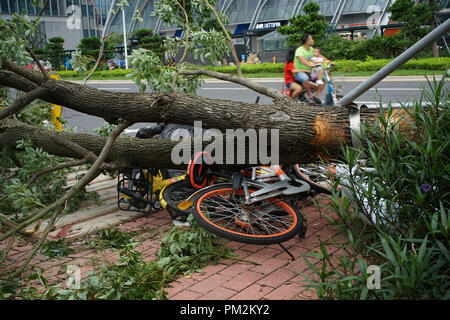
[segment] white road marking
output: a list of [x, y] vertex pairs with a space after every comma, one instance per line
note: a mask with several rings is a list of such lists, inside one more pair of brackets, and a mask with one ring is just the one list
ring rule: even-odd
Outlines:
[[236, 88], [232, 88], [222, 87], [224, 88], [216, 87], [218, 88], [214, 87], [213, 88], [207, 87], [209, 88], [198, 88], [201, 90], [251, 90], [248, 88], [240, 88], [242, 87]]
[[[422, 90], [419, 88], [371, 88], [368, 90], [375, 91], [413, 91]], [[249, 88], [245, 88], [239, 87], [240, 88], [220, 87], [208, 87], [206, 88], [199, 88], [199, 90], [250, 90]]]
[[419, 88], [371, 88], [368, 90], [377, 91], [413, 91], [422, 90]]
[[130, 90], [132, 89], [128, 87], [124, 88], [122, 87], [106, 88], [100, 87], [96, 89], [105, 90]]

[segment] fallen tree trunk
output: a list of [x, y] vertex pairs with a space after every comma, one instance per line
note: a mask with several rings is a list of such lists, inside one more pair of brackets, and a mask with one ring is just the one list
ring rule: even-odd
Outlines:
[[[27, 92], [34, 90], [39, 85], [45, 87], [40, 99], [91, 115], [101, 117], [112, 124], [122, 118], [130, 124], [138, 122], [165, 122], [194, 125], [194, 121], [200, 121], [203, 129], [214, 128], [226, 133], [234, 129], [248, 130], [277, 129], [279, 134], [280, 163], [307, 163], [319, 160], [319, 158], [331, 159], [339, 157], [341, 153], [340, 145], [352, 145], [352, 140], [349, 125], [349, 110], [345, 108], [326, 108], [297, 103], [284, 99], [276, 100], [274, 105], [261, 105], [225, 100], [213, 99], [176, 93], [165, 94], [149, 93], [126, 93], [105, 91], [71, 82], [39, 79], [41, 74], [13, 65], [8, 67], [16, 72], [0, 69], [0, 84]], [[171, 157], [172, 148], [179, 143], [175, 141], [159, 140], [117, 139], [106, 162], [146, 167], [174, 167]], [[8, 119], [3, 125], [0, 140], [0, 146], [14, 146], [16, 141], [26, 136], [32, 136], [35, 144], [52, 154], [76, 158], [80, 157], [71, 150], [57, 145], [50, 139], [55, 133]], [[98, 155], [104, 144], [104, 138], [90, 135], [62, 133], [65, 138]], [[361, 121], [372, 122], [379, 116], [379, 110], [363, 109], [361, 113]], [[209, 142], [203, 142], [204, 147]]]
[[[351, 135], [348, 126], [348, 113], [343, 108], [340, 113], [334, 112], [315, 114], [310, 129], [305, 122], [304, 134], [284, 134], [280, 142], [279, 158], [281, 163], [285, 164], [300, 163], [308, 163], [317, 161], [321, 158], [330, 159], [339, 158], [341, 153], [340, 144], [351, 145]], [[60, 136], [98, 155], [105, 144], [106, 138], [87, 134], [61, 133], [26, 124], [17, 120], [8, 119], [3, 121], [0, 130], [0, 146], [8, 146], [14, 148], [17, 140], [31, 137], [34, 145], [43, 149], [49, 153], [55, 155], [78, 159], [84, 158], [79, 153], [68, 147], [55, 143], [54, 136]], [[127, 165], [150, 168], [150, 167], [165, 168], [185, 167], [186, 164], [174, 165], [172, 159], [172, 151], [175, 146], [184, 147], [190, 150], [195, 150], [196, 145], [194, 140], [189, 140], [182, 143], [166, 139], [140, 139], [129, 137], [124, 137], [116, 140], [105, 162], [121, 166]], [[239, 146], [239, 142], [234, 136], [226, 135], [222, 138], [212, 138], [216, 143], [222, 145], [225, 153], [228, 147], [226, 143], [229, 136], [233, 138], [233, 149], [235, 153]], [[372, 122], [378, 114], [378, 110], [367, 110], [362, 111], [362, 118]], [[250, 148], [247, 142], [245, 149], [246, 153], [246, 164], [224, 163], [230, 167], [242, 167], [249, 163], [248, 153]], [[210, 140], [203, 140], [200, 144], [203, 148], [210, 144]]]

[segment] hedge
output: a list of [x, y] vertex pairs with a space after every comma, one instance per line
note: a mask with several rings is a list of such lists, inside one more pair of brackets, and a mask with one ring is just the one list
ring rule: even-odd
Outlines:
[[[383, 67], [393, 59], [369, 59], [365, 61], [355, 60], [339, 60], [335, 61], [336, 64], [335, 71], [342, 72], [377, 71]], [[399, 69], [412, 69], [435, 70], [445, 70], [450, 68], [450, 57], [444, 57], [440, 58], [430, 58], [411, 60], [402, 65]], [[266, 62], [264, 63], [252, 65], [248, 64], [241, 65], [242, 72], [246, 74], [267, 73], [283, 73], [285, 64], [283, 63], [277, 63], [275, 64]], [[131, 70], [119, 69], [108, 71], [98, 71], [94, 73], [93, 77], [98, 78], [124, 78], [126, 74], [131, 73]], [[207, 66], [203, 68], [229, 74], [236, 74], [236, 66], [226, 66], [222, 67], [214, 66]], [[59, 74], [64, 78], [72, 78], [79, 77], [75, 71], [60, 71]]]
[[[377, 71], [389, 63], [393, 59], [370, 59], [365, 61], [355, 60], [340, 60], [334, 61], [336, 64], [335, 70], [342, 72], [374, 71]], [[450, 68], [450, 57], [445, 57], [441, 58], [430, 58], [411, 60], [405, 63], [400, 69], [413, 69], [436, 70], [444, 70]], [[263, 72], [268, 73], [283, 73], [285, 64], [281, 63], [274, 64], [272, 63], [261, 63], [263, 64], [251, 65], [241, 65], [241, 69], [243, 73], [259, 73]], [[225, 73], [236, 74], [236, 69], [234, 66], [218, 67], [214, 67], [210, 66], [205, 68], [212, 70]]]
[[[97, 71], [91, 76], [93, 77], [98, 78], [123, 78], [132, 71], [131, 69], [125, 70], [127, 69], [113, 69], [115, 70], [103, 71]], [[70, 70], [72, 71], [60, 71], [56, 72], [64, 79], [65, 78], [73, 78], [82, 77], [75, 71]]]

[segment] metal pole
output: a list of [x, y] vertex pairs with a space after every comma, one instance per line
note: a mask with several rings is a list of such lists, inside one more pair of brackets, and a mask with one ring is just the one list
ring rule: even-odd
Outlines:
[[338, 106], [346, 107], [346, 106], [369, 89], [375, 85], [391, 73], [413, 57], [422, 50], [440, 37], [450, 29], [450, 18], [408, 49], [384, 67], [377, 72], [367, 80], [362, 83], [352, 90], [338, 102]]
[[332, 18], [331, 22], [330, 22], [331, 24], [335, 23], [335, 21], [337, 17], [339, 14], [340, 8], [343, 0], [340, 0], [336, 9], [336, 11]]
[[[136, 20], [132, 19], [132, 20], [129, 27], [128, 32], [128, 34], [132, 34], [133, 29], [134, 29], [136, 22]], [[136, 5], [134, 11], [134, 12], [140, 8], [139, 7], [141, 0], [137, 0]], [[140, 9], [143, 10], [143, 9], [146, 5], [148, 2], [149, 1], [145, 2], [143, 6]]]
[[102, 37], [103, 37], [108, 34], [109, 29], [113, 18], [114, 18], [115, 14], [114, 17], [111, 12], [111, 11], [114, 7], [116, 4], [116, 0], [113, 0], [111, 3], [110, 7], [107, 14], [107, 18], [104, 25], [102, 29]]
[[381, 34], [381, 24], [384, 19], [386, 14], [387, 14], [387, 9], [391, 3], [393, 1], [389, 0], [388, 0], [384, 8], [376, 25], [376, 26], [371, 34], [370, 38], [369, 36], [370, 39], [374, 37], [377, 32], [380, 32]]
[[302, 8], [305, 1], [306, 0], [302, 0], [298, 2], [297, 2], [296, 6], [293, 11], [291, 18], [294, 16], [299, 14]]
[[127, 35], [126, 30], [125, 17], [125, 13], [123, 7], [122, 10], [122, 14], [123, 30], [124, 36], [123, 34], [124, 40], [124, 45], [125, 63], [126, 69], [128, 69], [128, 65], [127, 46]]

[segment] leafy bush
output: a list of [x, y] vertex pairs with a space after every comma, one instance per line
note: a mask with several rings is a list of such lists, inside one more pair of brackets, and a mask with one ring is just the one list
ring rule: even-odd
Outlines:
[[[67, 181], [66, 176], [70, 169], [59, 170], [46, 174], [40, 176], [30, 184], [29, 181], [33, 174], [39, 171], [59, 164], [67, 161], [67, 158], [50, 155], [41, 148], [34, 148], [32, 141], [32, 137], [15, 142], [17, 143], [15, 150], [9, 147], [0, 148], [0, 212], [11, 217], [12, 219], [23, 218], [52, 203], [61, 197], [67, 189]], [[22, 110], [16, 115], [18, 119], [26, 123], [55, 130], [51, 120], [51, 108], [50, 104], [38, 100]], [[76, 196], [69, 201], [66, 208], [68, 212], [72, 212], [76, 210], [81, 201], [90, 198], [98, 199], [97, 192], [87, 192], [84, 190], [79, 192]]]
[[[334, 70], [338, 72], [378, 71], [393, 59], [375, 59], [369, 58], [365, 60], [333, 60], [337, 65]], [[434, 58], [416, 59], [410, 60], [400, 67], [400, 69], [413, 69], [436, 70], [445, 70], [450, 68], [450, 57], [442, 57], [440, 58]], [[269, 73], [284, 73], [284, 63], [277, 63], [275, 64], [266, 62], [259, 64], [242, 64], [241, 69], [244, 74]], [[94, 72], [93, 77], [102, 78], [122, 78], [127, 75], [132, 73], [132, 70], [120, 69], [114, 69], [116, 70], [104, 71], [98, 71]], [[202, 66], [200, 67], [219, 72], [230, 74], [237, 74], [236, 67], [234, 66]], [[77, 71], [61, 71], [57, 73], [63, 78], [70, 79], [78, 76]]]
[[[374, 59], [370, 58], [366, 60], [338, 60], [332, 61], [337, 64], [334, 70], [340, 72], [376, 71], [377, 71], [393, 60], [387, 59]], [[414, 69], [437, 70], [447, 70], [450, 66], [450, 58], [446, 57], [440, 58], [433, 58], [410, 60], [399, 69]], [[247, 74], [264, 72], [269, 73], [283, 73], [285, 64], [281, 63], [274, 64], [272, 63], [264, 63], [260, 64], [245, 64], [241, 65], [242, 72]], [[219, 67], [207, 66], [206, 69], [231, 74], [236, 74], [236, 67], [232, 66]]]
[[[387, 37], [383, 36], [376, 36], [370, 39], [359, 41], [351, 41], [343, 38], [337, 34], [331, 34], [326, 40], [322, 48], [324, 55], [333, 60], [341, 60], [345, 59], [350, 60], [364, 60], [370, 57], [374, 59], [392, 59], [403, 53], [405, 49], [416, 43], [408, 37], [405, 39], [403, 34], [400, 33], [396, 35]], [[417, 57], [429, 56], [431, 55], [430, 50], [425, 50]]]
[[327, 23], [326, 18], [323, 14], [320, 14], [320, 5], [314, 2], [309, 2], [302, 7], [303, 14], [299, 14], [289, 19], [288, 24], [277, 28], [277, 32], [284, 35], [287, 35], [287, 45], [295, 46], [301, 44], [301, 38], [304, 33], [308, 33], [312, 35], [316, 42], [319, 44], [326, 34]]
[[65, 57], [64, 53], [64, 49], [63, 42], [64, 44], [64, 39], [60, 37], [55, 37], [48, 39], [48, 43], [46, 45], [46, 50], [48, 54], [48, 60], [49, 58], [51, 64], [54, 69], [59, 69], [62, 64], [63, 66]]
[[[445, 76], [439, 84], [435, 81], [430, 86], [430, 91], [425, 91], [421, 99], [416, 102], [413, 109], [404, 108], [383, 110], [375, 123], [362, 125], [361, 138], [366, 147], [362, 152], [349, 147], [343, 148], [344, 162], [350, 173], [357, 167], [358, 160], [364, 158], [375, 171], [362, 171], [357, 175], [353, 174], [344, 179], [338, 175], [334, 185], [330, 209], [337, 215], [337, 219], [328, 219], [348, 237], [348, 244], [340, 245], [331, 243], [321, 244], [319, 253], [305, 255], [305, 259], [315, 272], [317, 279], [309, 279], [308, 288], [324, 299], [450, 299], [449, 253], [450, 195], [450, 105]], [[379, 266], [381, 273], [381, 288], [368, 290], [367, 282], [371, 273], [369, 265]], [[330, 254], [337, 246], [343, 252], [338, 259]], [[405, 124], [409, 126], [408, 130], [398, 127]], [[426, 108], [421, 107], [422, 102], [426, 103]], [[320, 269], [315, 262], [321, 262]], [[339, 184], [343, 190], [336, 189]]]
[[153, 34], [153, 30], [149, 29], [143, 29], [145, 28], [134, 31], [134, 36], [138, 38], [139, 44], [139, 48], [144, 48], [152, 51], [163, 61], [164, 57], [164, 53], [167, 49], [164, 45], [163, 39], [157, 34]]
[[[87, 38], [82, 38], [78, 46], [81, 51], [81, 54], [89, 56], [95, 60], [97, 59], [100, 51], [101, 43], [99, 37], [92, 36]], [[106, 60], [110, 59], [114, 57], [114, 41], [108, 38], [104, 39], [104, 53], [102, 59]]]
[[[4, 147], [0, 152], [0, 161], [1, 165], [0, 174], [0, 192], [2, 195], [0, 203], [0, 211], [4, 214], [12, 217], [12, 219], [21, 219], [32, 214], [59, 199], [67, 191], [67, 185], [66, 174], [71, 171], [68, 169], [56, 171], [43, 175], [39, 176], [33, 183], [29, 184], [30, 177], [35, 173], [46, 168], [51, 167], [66, 161], [64, 157], [51, 156], [40, 148], [33, 147], [31, 138], [18, 141], [17, 148], [20, 152], [15, 151], [8, 147]], [[67, 212], [74, 212], [82, 201], [91, 198], [95, 198], [94, 192], [87, 192], [83, 190], [67, 202]], [[15, 155], [23, 165], [17, 168], [17, 164], [12, 160]]]

